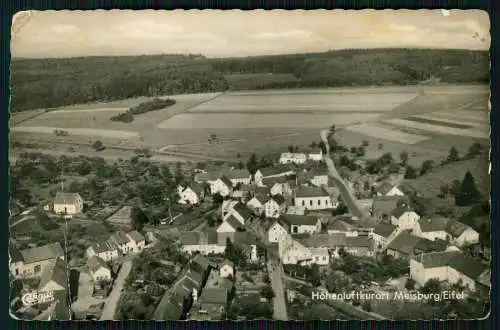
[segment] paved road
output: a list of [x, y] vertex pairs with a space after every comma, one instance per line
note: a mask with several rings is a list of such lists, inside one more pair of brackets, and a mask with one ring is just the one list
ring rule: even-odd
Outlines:
[[328, 131], [324, 130], [326, 131], [321, 131], [321, 137], [325, 145], [326, 145], [327, 153], [324, 158], [329, 171], [330, 176], [339, 190], [343, 201], [346, 205], [352, 215], [357, 217], [362, 220], [365, 216], [365, 215], [358, 206], [357, 201], [355, 197], [347, 185], [342, 179], [339, 174], [328, 152], [329, 148], [328, 141]]
[[271, 261], [272, 262], [268, 262], [268, 266], [269, 276], [271, 283], [275, 296], [273, 299], [273, 319], [286, 321], [288, 318], [285, 297], [285, 292], [282, 279], [283, 271], [282, 267], [275, 262]]
[[117, 304], [121, 296], [123, 287], [132, 267], [132, 261], [128, 260], [123, 263], [117, 276], [114, 283], [112, 291], [108, 297], [104, 307], [102, 313], [100, 320], [114, 320], [114, 316], [116, 311]]
[[91, 276], [85, 272], [81, 272], [79, 278], [79, 283], [77, 300], [71, 304], [71, 308], [78, 320], [79, 319], [83, 319], [90, 305], [93, 305], [104, 301], [103, 299], [93, 298], [93, 282]]

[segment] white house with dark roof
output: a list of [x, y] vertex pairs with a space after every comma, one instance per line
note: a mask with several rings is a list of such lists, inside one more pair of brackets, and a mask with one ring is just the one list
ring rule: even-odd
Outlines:
[[192, 231], [190, 232], [180, 232], [179, 238], [183, 251], [190, 254], [198, 252], [203, 255], [214, 254], [219, 254], [224, 253], [225, 249], [225, 244], [219, 244], [217, 232], [196, 232]]
[[282, 218], [281, 218], [277, 220], [268, 228], [267, 235], [268, 242], [273, 243], [278, 243], [284, 239], [286, 238], [286, 237], [289, 233], [289, 225], [282, 221]]
[[135, 230], [127, 233], [126, 232], [126, 236], [130, 239], [130, 243], [129, 244], [132, 248], [132, 252], [137, 253], [143, 251], [145, 247], [146, 242], [145, 238], [142, 234]]
[[391, 216], [394, 210], [400, 207], [408, 207], [410, 202], [409, 197], [407, 196], [374, 196], [370, 212], [373, 217], [379, 220], [385, 220], [390, 222]]
[[301, 215], [294, 215], [284, 214], [280, 219], [281, 222], [287, 226], [287, 232], [294, 234], [304, 234], [308, 233], [310, 234], [319, 233], [321, 230], [321, 222], [319, 218], [315, 216]]
[[101, 258], [106, 261], [110, 261], [115, 260], [120, 256], [120, 250], [116, 244], [112, 240], [107, 240], [107, 241], [95, 243], [90, 246], [86, 251], [87, 258], [89, 258], [93, 256], [97, 256]]
[[450, 243], [460, 247], [475, 244], [479, 242], [479, 233], [470, 227], [458, 221], [440, 216], [435, 216], [431, 218], [422, 218], [413, 226], [413, 234], [417, 236], [432, 240], [438, 239], [450, 242]]
[[204, 191], [205, 191], [202, 185], [195, 182], [190, 185], [186, 187], [179, 186], [178, 191], [179, 198], [178, 203], [183, 204], [187, 204], [194, 205], [198, 204], [203, 200], [204, 196]]
[[218, 194], [222, 196], [223, 197], [229, 196], [232, 192], [233, 186], [232, 182], [226, 177], [222, 175], [214, 181], [209, 181], [211, 194], [213, 195]]
[[286, 200], [283, 196], [279, 195], [275, 195], [268, 199], [268, 200], [264, 205], [264, 213], [267, 218], [277, 218], [286, 211], [286, 207], [287, 205]]
[[392, 211], [391, 216], [391, 224], [398, 227], [402, 230], [413, 229], [418, 221], [419, 221], [420, 217], [416, 212], [407, 207], [398, 207]]
[[110, 240], [111, 241], [115, 243], [119, 249], [121, 253], [126, 254], [130, 253], [128, 252], [133, 252], [134, 250], [135, 245], [130, 238], [126, 233], [122, 231], [119, 231], [111, 235]]
[[289, 181], [287, 177], [281, 176], [283, 177], [276, 177], [264, 178], [262, 181], [262, 185], [268, 187], [270, 190], [270, 194], [274, 196], [275, 195], [291, 196], [293, 191]]
[[220, 277], [224, 278], [233, 277], [234, 279], [235, 274], [235, 270], [234, 263], [227, 259], [225, 259], [219, 266]]
[[270, 167], [258, 169], [254, 175], [254, 180], [256, 184], [262, 186], [263, 184], [263, 179], [265, 178], [278, 177], [290, 176], [295, 174], [295, 172], [288, 167], [286, 166], [272, 166], [274, 167]]
[[95, 255], [94, 255], [87, 260], [87, 265], [89, 269], [90, 274], [95, 282], [108, 281], [108, 282], [112, 280], [112, 274], [111, 269], [106, 263], [103, 259]]
[[482, 263], [472, 258], [465, 256], [461, 251], [446, 251], [442, 252], [424, 253], [413, 257], [410, 261], [410, 277], [422, 286], [431, 279], [436, 279], [453, 284], [460, 282], [467, 288], [472, 291], [476, 291], [478, 287], [485, 284], [489, 287], [490, 285], [489, 281], [480, 281], [483, 274], [489, 271], [488, 267]]
[[63, 295], [68, 289], [69, 268], [65, 261], [59, 258], [55, 258], [43, 270], [38, 287], [38, 293], [49, 292], [56, 293], [57, 296]]
[[359, 232], [357, 227], [347, 222], [346, 222], [339, 218], [335, 218], [337, 219], [333, 219], [326, 224], [327, 233], [330, 234], [343, 234], [347, 236], [358, 236]]
[[308, 210], [314, 210], [329, 209], [337, 207], [332, 201], [330, 195], [326, 190], [321, 187], [313, 187], [299, 186], [296, 190], [294, 195], [294, 203], [296, 206], [300, 206], [304, 207]]
[[60, 259], [65, 260], [65, 253], [59, 242], [19, 251], [10, 250], [10, 271], [13, 276], [17, 278], [23, 278], [40, 277], [44, 269], [56, 259]]
[[255, 212], [256, 214], [261, 215], [264, 211], [264, 206], [268, 199], [269, 198], [265, 195], [261, 194], [257, 194], [251, 198], [246, 204], [246, 206]]
[[321, 148], [314, 148], [308, 155], [308, 159], [314, 161], [318, 162], [323, 160], [323, 153]]
[[376, 225], [373, 231], [369, 236], [374, 240], [375, 248], [380, 249], [384, 249], [390, 242], [399, 233], [399, 229], [395, 226], [390, 224], [385, 223], [381, 223]]
[[404, 196], [405, 194], [399, 189], [397, 184], [393, 184], [388, 181], [384, 181], [376, 186], [375, 189], [377, 196]]
[[56, 194], [53, 203], [53, 207], [54, 213], [59, 214], [70, 215], [74, 215], [82, 213], [83, 209], [83, 200], [81, 196], [77, 193], [62, 193], [60, 192]]
[[232, 212], [234, 206], [239, 203], [237, 200], [229, 199], [227, 199], [222, 202], [222, 203], [220, 211], [221, 211], [221, 216], [224, 217], [229, 213]]
[[231, 181], [232, 185], [235, 186], [238, 184], [242, 184], [246, 185], [250, 184], [251, 180], [251, 173], [246, 169], [232, 169], [234, 170], [226, 171], [224, 172], [224, 176]]
[[244, 228], [244, 224], [243, 224], [237, 219], [233, 213], [229, 213], [223, 220], [222, 222], [216, 230], [218, 232], [233, 232], [242, 231]]
[[284, 153], [281, 153], [281, 155], [279, 161], [280, 164], [304, 164], [307, 160], [307, 155], [303, 153], [295, 153], [288, 152]]

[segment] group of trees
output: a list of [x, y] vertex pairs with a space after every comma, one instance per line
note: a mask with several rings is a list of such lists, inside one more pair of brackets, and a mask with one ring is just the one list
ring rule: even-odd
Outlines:
[[136, 106], [132, 107], [127, 111], [111, 117], [110, 120], [113, 121], [119, 121], [127, 123], [132, 122], [135, 118], [132, 116], [146, 113], [152, 111], [159, 110], [173, 105], [177, 102], [172, 99], [167, 99], [155, 98], [150, 101], [144, 102]]
[[472, 82], [488, 83], [489, 79], [489, 58], [488, 51], [391, 49], [361, 50], [351, 49], [318, 53], [233, 58], [207, 59], [202, 56], [168, 55], [114, 57], [95, 57], [59, 59], [17, 59], [12, 61], [12, 85], [11, 106], [12, 112], [41, 108], [49, 108], [72, 104], [123, 99], [141, 96], [152, 96], [221, 91], [228, 89], [252, 89], [257, 86], [251, 80], [247, 85], [239, 79], [236, 85], [230, 86], [224, 75], [247, 73], [291, 74], [295, 79], [271, 80], [256, 87], [264, 89], [306, 87], [317, 87], [415, 84], [433, 77], [449, 83]]

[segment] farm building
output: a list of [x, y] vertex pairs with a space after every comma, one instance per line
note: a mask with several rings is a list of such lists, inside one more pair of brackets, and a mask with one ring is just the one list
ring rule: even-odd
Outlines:
[[295, 190], [294, 203], [295, 205], [304, 207], [308, 210], [316, 210], [336, 208], [331, 199], [330, 194], [324, 189], [320, 187], [312, 187], [300, 186]]
[[21, 278], [40, 277], [44, 269], [56, 259], [59, 258], [63, 260], [65, 259], [65, 253], [59, 242], [24, 250], [17, 252], [14, 250], [10, 250], [11, 261], [10, 266], [10, 270], [13, 276], [17, 278]]
[[54, 213], [59, 214], [70, 215], [74, 215], [82, 213], [83, 209], [83, 200], [78, 193], [57, 193], [54, 199], [53, 203], [53, 207]]
[[306, 154], [302, 153], [292, 153], [288, 152], [286, 153], [282, 153], [280, 157], [279, 162], [281, 164], [291, 164], [289, 163], [298, 164], [303, 164], [307, 161], [307, 157]]

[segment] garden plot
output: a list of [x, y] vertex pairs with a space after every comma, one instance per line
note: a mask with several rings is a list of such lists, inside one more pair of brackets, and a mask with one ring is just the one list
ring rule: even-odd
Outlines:
[[58, 127], [38, 126], [19, 126], [11, 128], [11, 132], [37, 133], [50, 134], [54, 134], [54, 130], [63, 130], [67, 131], [71, 135], [76, 135], [97, 137], [122, 139], [132, 138], [138, 136], [137, 132], [124, 131], [112, 130], [96, 129], [84, 128], [62, 128]]
[[489, 134], [489, 125], [484, 125], [478, 126], [473, 129], [463, 129], [443, 126], [426, 123], [419, 122], [403, 119], [389, 119], [382, 122], [399, 127], [407, 128], [411, 128], [419, 130], [432, 132], [437, 133], [464, 136], [476, 138], [488, 138]]
[[489, 115], [484, 112], [476, 112], [464, 110], [459, 110], [457, 111], [448, 111], [436, 112], [424, 115], [418, 115], [418, 117], [428, 118], [438, 120], [469, 125], [475, 126], [481, 124], [489, 124]]
[[370, 124], [367, 123], [363, 124], [350, 125], [346, 127], [345, 126], [345, 130], [364, 134], [371, 137], [379, 139], [383, 139], [407, 144], [415, 144], [429, 139], [429, 137], [422, 135], [411, 134], [407, 133], [394, 129], [384, 127], [374, 124]]

